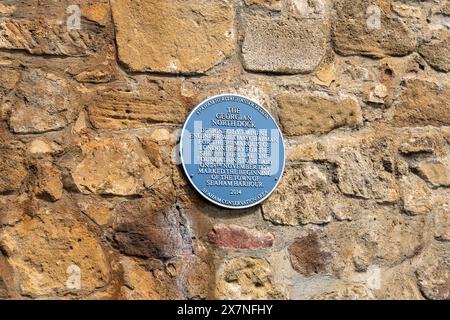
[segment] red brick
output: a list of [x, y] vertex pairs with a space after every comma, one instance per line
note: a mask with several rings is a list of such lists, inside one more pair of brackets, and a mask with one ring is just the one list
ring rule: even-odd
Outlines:
[[209, 232], [208, 238], [211, 243], [219, 247], [225, 248], [244, 249], [252, 249], [267, 248], [273, 246], [273, 235], [267, 232], [263, 232], [234, 225], [216, 225], [210, 233]]

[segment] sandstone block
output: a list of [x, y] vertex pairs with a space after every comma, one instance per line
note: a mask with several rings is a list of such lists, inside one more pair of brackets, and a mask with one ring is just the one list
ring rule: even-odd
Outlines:
[[11, 68], [0, 68], [0, 101], [12, 90], [13, 90], [20, 79], [20, 72]]
[[21, 187], [22, 183], [27, 175], [27, 170], [25, 166], [25, 161], [22, 155], [21, 151], [15, 148], [11, 148], [6, 146], [0, 146], [0, 193], [6, 193], [16, 191]]
[[[339, 0], [334, 3], [336, 13], [332, 27], [332, 35], [334, 44], [337, 51], [343, 55], [352, 55], [359, 54], [373, 57], [394, 56], [404, 56], [414, 51], [416, 47], [416, 37], [413, 31], [408, 28], [395, 14], [391, 12], [391, 1], [379, 0], [374, 1], [364, 0], [359, 1], [345, 0]], [[375, 4], [377, 9], [370, 11], [370, 7], [374, 8]], [[379, 10], [379, 16], [377, 10]]]
[[422, 216], [411, 217], [390, 211], [383, 211], [370, 209], [366, 210], [362, 209], [359, 216], [350, 221], [329, 224], [322, 235], [318, 235], [322, 251], [331, 255], [326, 268], [338, 277], [345, 278], [357, 271], [367, 271], [372, 265], [381, 268], [388, 268], [396, 266], [408, 259], [418, 255], [426, 240], [424, 231], [426, 218]]
[[434, 237], [439, 241], [446, 242], [450, 242], [450, 199], [448, 196], [441, 199], [435, 200], [433, 212]]
[[361, 148], [349, 147], [344, 146], [338, 149], [339, 155], [337, 161], [337, 176], [339, 188], [344, 194], [359, 197], [365, 199], [373, 199], [382, 202], [394, 202], [398, 200], [399, 196], [397, 190], [395, 176], [393, 171], [396, 162], [391, 143], [387, 140], [376, 138], [374, 140], [370, 139], [361, 141]]
[[85, 28], [78, 30], [67, 30], [66, 26], [53, 23], [44, 18], [32, 20], [0, 18], [0, 48], [11, 50], [22, 50], [34, 55], [47, 55], [58, 56], [81, 57], [95, 53], [106, 44], [104, 37], [97, 31], [93, 32]]
[[94, 196], [78, 195], [76, 198], [78, 206], [83, 213], [89, 217], [93, 221], [100, 226], [106, 226], [111, 222], [112, 218], [112, 210], [115, 204], [115, 202], [105, 199], [100, 196]]
[[89, 117], [95, 128], [102, 129], [142, 128], [158, 123], [181, 124], [187, 116], [188, 111], [183, 102], [177, 98], [175, 92], [166, 93], [154, 92], [146, 93], [108, 92], [93, 100], [88, 109]]
[[352, 98], [332, 97], [310, 94], [295, 95], [289, 94], [283, 94], [278, 97], [278, 105], [280, 109], [280, 121], [284, 131], [288, 135], [301, 135], [308, 134], [327, 133], [337, 128], [345, 126], [356, 127], [362, 123], [362, 112], [357, 100]]
[[440, 132], [426, 128], [425, 130], [419, 129], [419, 131], [410, 131], [406, 134], [401, 136], [399, 140], [399, 153], [407, 155], [411, 155], [423, 153], [432, 154], [442, 155], [446, 153], [446, 142], [443, 136]]
[[204, 253], [209, 254], [203, 244], [196, 246], [194, 250], [199, 250], [194, 252], [187, 250], [186, 252], [179, 255], [165, 264], [165, 271], [176, 283], [178, 292], [187, 298], [195, 300], [208, 298], [212, 296], [210, 280], [215, 277], [211, 270], [211, 264], [208, 260], [204, 260]]
[[28, 148], [28, 152], [33, 155], [53, 154], [54, 153], [61, 152], [62, 148], [57, 144], [53, 142], [51, 142], [47, 143], [46, 141], [38, 139], [34, 139], [30, 144]]
[[125, 196], [140, 194], [155, 183], [156, 175], [161, 179], [161, 172], [155, 169], [146, 154], [140, 142], [136, 138], [108, 137], [91, 140], [81, 145], [84, 155], [83, 159], [72, 172], [72, 176], [75, 183], [80, 191], [86, 194], [94, 193], [101, 194], [109, 194]]
[[413, 175], [405, 176], [400, 179], [400, 191], [402, 203], [403, 210], [410, 214], [414, 215], [419, 214], [426, 214], [430, 212], [433, 208], [433, 201], [432, 197], [431, 192], [424, 182], [419, 178]]
[[63, 186], [61, 172], [51, 163], [46, 162], [44, 163], [38, 163], [36, 167], [37, 169], [37, 175], [35, 183], [34, 191], [40, 198], [52, 201], [54, 202], [61, 199], [63, 191]]
[[100, 1], [96, 1], [94, 2], [89, 2], [87, 5], [83, 6], [81, 11], [82, 15], [88, 19], [97, 23], [102, 26], [105, 26], [106, 24], [109, 20], [109, 4], [108, 2]]
[[448, 72], [450, 71], [450, 36], [448, 31], [443, 31], [437, 33], [428, 41], [424, 43], [419, 47], [418, 51], [431, 66], [439, 71]]
[[318, 224], [326, 223], [332, 220], [333, 212], [333, 204], [329, 197], [336, 195], [337, 189], [332, 183], [326, 172], [316, 165], [308, 164], [308, 165], [289, 167], [286, 170], [282, 180], [276, 191], [271, 196], [263, 205], [263, 212], [264, 218], [278, 224], [294, 225], [311, 223]]
[[227, 0], [180, 0], [170, 1], [148, 0], [113, 0], [112, 9], [116, 32], [119, 58], [131, 71], [147, 71], [156, 72], [193, 74], [205, 72], [223, 61], [233, 53], [235, 43], [233, 26], [234, 22], [234, 13], [231, 1]]
[[0, 197], [0, 227], [7, 226], [12, 226], [21, 220], [22, 220], [23, 216], [31, 212], [32, 205], [28, 195], [26, 194], [22, 194], [18, 195], [14, 195], [4, 196]]
[[321, 62], [326, 50], [325, 46], [326, 40], [323, 23], [319, 20], [311, 20], [307, 19], [301, 20], [293, 20], [283, 19], [277, 20], [273, 18], [269, 19], [257, 17], [248, 17], [246, 22], [244, 38], [242, 48], [243, 61], [245, 69], [252, 71], [293, 74], [298, 73], [308, 73], [313, 71]]
[[80, 109], [80, 98], [75, 88], [71, 86], [68, 81], [53, 74], [47, 73], [38, 69], [32, 69], [25, 72], [22, 77], [15, 90], [13, 95], [5, 101], [10, 114], [9, 120], [9, 126], [14, 133], [26, 134], [35, 133], [40, 133], [59, 130], [63, 128], [73, 121]]
[[450, 263], [449, 258], [444, 256], [440, 258], [434, 263], [426, 263], [418, 269], [416, 273], [419, 287], [423, 293], [428, 299], [439, 300], [448, 300], [450, 297]]
[[432, 185], [437, 186], [450, 187], [450, 167], [449, 165], [439, 161], [427, 161], [419, 164], [418, 169], [419, 175], [432, 184]]
[[[0, 233], [0, 245], [7, 251], [8, 260], [18, 277], [21, 293], [26, 296], [33, 297], [46, 297], [63, 296], [69, 293], [80, 295], [88, 294], [101, 287], [105, 286], [110, 280], [109, 266], [102, 248], [95, 237], [84, 224], [76, 220], [77, 212], [65, 203], [56, 207], [51, 207], [47, 209], [43, 206], [33, 213], [35, 217], [26, 216], [22, 221], [13, 227], [3, 228]], [[75, 288], [67, 285], [72, 272], [70, 268], [79, 268], [81, 275], [80, 287]]]
[[274, 287], [269, 264], [264, 259], [250, 258], [247, 257], [243, 258], [238, 258], [227, 261], [222, 265], [219, 271], [217, 284], [215, 292], [216, 298], [223, 299], [251, 299], [255, 300], [262, 299], [282, 299], [283, 295]]
[[177, 291], [176, 285], [170, 277], [162, 269], [146, 270], [145, 265], [139, 265], [139, 263], [128, 257], [123, 257], [120, 262], [122, 268], [124, 273], [124, 283], [120, 290], [121, 297], [127, 300], [165, 300], [182, 299], [182, 297]]
[[188, 291], [188, 295], [190, 299], [204, 299], [210, 297], [210, 279], [215, 276], [211, 271], [211, 267], [207, 261], [203, 261], [202, 259], [195, 255], [190, 255], [185, 259], [183, 268], [181, 273], [186, 273], [186, 286]]
[[315, 75], [318, 80], [317, 82], [321, 84], [325, 85], [329, 87], [336, 79], [337, 78], [337, 74], [336, 65], [333, 63], [329, 63], [324, 65], [321, 69], [317, 71]]
[[379, 278], [375, 279], [375, 273], [372, 273], [372, 279], [378, 281], [373, 288], [373, 292], [375, 293], [376, 299], [381, 300], [422, 300], [423, 296], [417, 286], [417, 280], [414, 271], [414, 267], [412, 268], [408, 264], [395, 267], [391, 269], [380, 269], [378, 274]]
[[450, 124], [450, 87], [443, 85], [441, 86], [432, 82], [418, 79], [413, 79], [405, 81], [403, 91], [398, 100], [395, 106], [394, 125], [404, 127], [415, 127], [431, 125], [432, 126], [445, 126]]

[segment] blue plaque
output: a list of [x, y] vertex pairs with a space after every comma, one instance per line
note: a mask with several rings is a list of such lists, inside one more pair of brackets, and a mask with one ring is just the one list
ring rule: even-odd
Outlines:
[[283, 137], [278, 125], [269, 113], [258, 103], [246, 97], [232, 94], [226, 94], [207, 99], [198, 105], [190, 114], [185, 123], [181, 134], [180, 149], [181, 161], [185, 172], [190, 182], [201, 195], [211, 202], [219, 206], [232, 209], [241, 209], [251, 207], [264, 201], [275, 189], [279, 183], [283, 173], [285, 164], [285, 154]]

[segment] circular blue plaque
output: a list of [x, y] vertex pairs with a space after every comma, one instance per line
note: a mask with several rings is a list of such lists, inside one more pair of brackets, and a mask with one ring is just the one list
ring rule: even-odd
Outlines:
[[180, 149], [181, 161], [185, 172], [190, 182], [201, 195], [211, 202], [219, 206], [232, 209], [241, 209], [251, 207], [264, 201], [275, 189], [279, 183], [283, 173], [285, 164], [285, 154], [283, 137], [278, 125], [269, 113], [258, 103], [246, 97], [232, 94], [225, 94], [207, 99], [198, 105], [190, 114], [185, 123], [181, 134]]

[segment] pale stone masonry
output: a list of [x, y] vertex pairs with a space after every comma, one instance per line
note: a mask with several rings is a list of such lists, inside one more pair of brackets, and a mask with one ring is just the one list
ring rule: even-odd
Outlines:
[[[450, 3], [445, 0], [404, 1], [384, 0], [45, 0], [39, 1], [11, 0], [0, 2], [0, 299], [206, 299], [450, 299]], [[205, 98], [222, 93], [238, 93], [259, 101], [275, 117], [285, 137], [287, 161], [285, 173], [276, 191], [261, 205], [241, 211], [224, 210], [206, 202], [189, 184], [177, 160], [178, 133], [189, 112]], [[67, 11], [70, 5], [80, 6], [80, 29], [67, 30], [68, 20], [78, 19], [76, 11]]]

